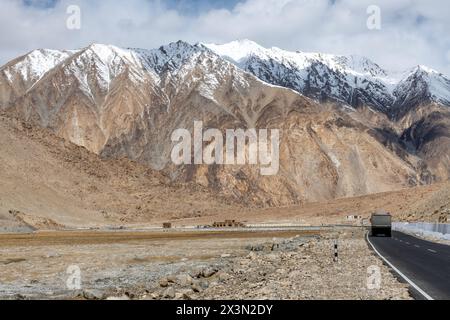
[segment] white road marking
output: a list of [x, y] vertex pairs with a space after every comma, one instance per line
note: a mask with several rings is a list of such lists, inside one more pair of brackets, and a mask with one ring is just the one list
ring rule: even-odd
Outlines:
[[436, 253], [438, 252], [432, 249], [426, 249], [429, 251], [435, 253]]
[[428, 300], [435, 300], [423, 290], [405, 275], [399, 270], [383, 256], [380, 253], [370, 241], [367, 232], [366, 237], [368, 242], [371, 246], [374, 251], [394, 270], [396, 272], [406, 281], [414, 288], [423, 296]]
[[410, 243], [408, 242], [405, 243], [408, 245], [410, 245]]
[[414, 245], [415, 247], [420, 248], [420, 246], [418, 245]]

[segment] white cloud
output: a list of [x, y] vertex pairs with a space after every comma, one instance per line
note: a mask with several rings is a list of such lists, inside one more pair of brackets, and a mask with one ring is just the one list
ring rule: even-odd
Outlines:
[[[389, 69], [405, 69], [418, 64], [424, 64], [450, 75], [450, 63], [448, 56], [450, 45], [450, 21], [448, 17], [450, 2], [446, 0], [423, 1], [419, 0], [368, 0], [246, 0], [230, 8], [203, 10], [196, 15], [183, 13], [167, 7], [163, 0], [94, 1], [90, 0], [60, 0], [54, 8], [30, 7], [17, 0], [1, 0], [0, 29], [8, 31], [0, 33], [0, 63], [32, 49], [41, 47], [60, 48], [81, 48], [92, 42], [110, 43], [121, 46], [151, 48], [180, 39], [193, 43], [200, 41], [221, 43], [239, 38], [249, 38], [265, 46], [276, 46], [291, 50], [314, 51], [342, 54], [354, 54], [365, 55]], [[80, 5], [82, 12], [82, 27], [80, 31], [66, 30], [66, 7], [71, 4]], [[381, 30], [369, 30], [366, 25], [367, 15], [366, 8], [373, 3], [381, 8]]]

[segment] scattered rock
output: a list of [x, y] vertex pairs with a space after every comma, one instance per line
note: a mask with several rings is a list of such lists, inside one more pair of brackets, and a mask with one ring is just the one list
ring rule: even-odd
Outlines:
[[88, 300], [101, 300], [105, 298], [105, 295], [103, 291], [95, 289], [86, 289], [84, 290], [83, 291], [83, 297]]
[[246, 249], [252, 251], [263, 251], [264, 249], [264, 245], [260, 244], [256, 245], [250, 245], [246, 246]]
[[181, 286], [188, 286], [192, 284], [193, 280], [191, 276], [187, 274], [184, 274], [177, 276], [177, 281], [175, 282]]
[[173, 287], [169, 287], [164, 291], [163, 296], [165, 298], [170, 299], [174, 299], [176, 295], [175, 290]]
[[246, 259], [242, 259], [242, 261], [241, 259], [239, 263], [241, 263], [239, 264], [245, 266], [250, 264], [251, 261]]
[[208, 288], [209, 286], [209, 285], [208, 281], [203, 279], [204, 280], [200, 280], [198, 283], [199, 285], [203, 290]]
[[174, 298], [179, 299], [188, 300], [192, 300], [192, 290], [190, 289], [183, 289], [178, 292], [176, 292], [176, 297]]
[[197, 278], [201, 277], [202, 273], [202, 269], [200, 268], [195, 268], [189, 271], [189, 275], [193, 278]]
[[249, 253], [248, 258], [252, 260], [256, 259], [257, 255], [256, 256], [255, 251], [254, 253], [253, 251]]
[[130, 292], [125, 292], [124, 295], [126, 296], [130, 299], [134, 299], [135, 298], [135, 294]]
[[156, 293], [151, 293], [144, 298], [146, 300], [155, 300], [160, 298], [162, 296], [160, 295], [162, 294], [158, 293], [154, 292]]
[[111, 296], [106, 298], [106, 300], [130, 300], [130, 299], [127, 295], [123, 295], [121, 296]]
[[159, 285], [162, 287], [167, 287], [169, 283], [169, 282], [167, 278], [163, 278], [159, 280]]
[[225, 281], [229, 279], [230, 279], [230, 275], [228, 273], [224, 272], [220, 272], [219, 271], [218, 276], [219, 281]]
[[192, 298], [190, 294], [191, 293], [183, 293], [182, 295], [182, 299], [188, 300], [192, 300]]
[[202, 290], [202, 289], [198, 282], [194, 282], [191, 286], [192, 290], [195, 292], [201, 292]]
[[208, 278], [215, 274], [216, 272], [216, 270], [212, 268], [208, 267], [202, 270], [202, 276], [206, 278]]
[[[394, 298], [409, 299], [407, 288], [404, 284], [399, 284], [386, 268], [380, 268], [387, 285], [375, 292], [369, 292], [364, 285], [367, 277], [366, 270], [368, 265], [379, 264], [375, 256], [371, 254], [363, 235], [358, 238], [348, 235], [342, 235], [346, 240], [342, 242], [341, 251], [341, 265], [335, 265], [330, 262], [331, 251], [335, 237], [330, 239], [314, 238], [307, 239], [299, 237], [268, 242], [263, 245], [264, 249], [259, 252], [260, 246], [253, 246], [247, 256], [230, 259], [230, 264], [227, 269], [220, 267], [214, 276], [200, 280], [208, 280], [209, 288], [202, 287], [199, 280], [191, 287], [196, 293], [195, 299], [234, 299], [238, 300], [253, 299], [364, 299], [387, 299]], [[329, 283], [345, 283], [345, 286], [330, 286]]]

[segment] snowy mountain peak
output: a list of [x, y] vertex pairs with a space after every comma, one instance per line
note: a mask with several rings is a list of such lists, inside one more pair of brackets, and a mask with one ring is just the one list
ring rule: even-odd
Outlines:
[[133, 50], [121, 48], [116, 46], [96, 43], [93, 43], [87, 47], [82, 50], [82, 54], [79, 56], [83, 55], [87, 56], [91, 58], [96, 58], [99, 63], [110, 66], [121, 63], [129, 63], [135, 65], [139, 64], [137, 54]]
[[354, 55], [346, 56], [342, 56], [320, 53], [311, 53], [299, 51], [287, 51], [274, 47], [267, 49], [250, 40], [240, 40], [220, 45], [216, 44], [202, 44], [217, 54], [232, 61], [239, 64], [243, 64], [248, 60], [256, 57], [265, 60], [272, 60], [284, 64], [293, 64], [300, 68], [307, 67], [314, 63], [322, 63], [334, 70], [345, 71], [352, 73], [370, 74], [375, 76], [386, 76], [388, 73], [375, 63], [364, 57]]
[[417, 65], [413, 70], [413, 72], [418, 72], [426, 74], [437, 74], [441, 75], [443, 74], [433, 69], [423, 65]]
[[47, 49], [36, 49], [21, 57], [14, 60], [0, 68], [0, 71], [4, 72], [10, 82], [13, 81], [13, 74], [19, 74], [24, 82], [34, 82], [38, 80], [47, 72], [66, 59], [73, 55], [76, 51], [67, 50], [63, 51]]
[[333, 60], [340, 65], [343, 69], [348, 71], [351, 70], [357, 73], [363, 74], [367, 74], [372, 76], [385, 77], [389, 74], [377, 64], [369, 59], [365, 57], [356, 55], [350, 55], [348, 56], [333, 56]]
[[217, 54], [223, 57], [228, 59], [239, 63], [244, 59], [252, 55], [258, 56], [262, 58], [267, 58], [271, 56], [270, 50], [263, 47], [258, 44], [257, 43], [247, 39], [233, 41], [225, 44], [220, 45], [216, 44], [201, 44], [208, 48]]
[[425, 66], [418, 65], [404, 75], [405, 76], [398, 84], [393, 94], [397, 97], [398, 104], [402, 106], [421, 103], [419, 102], [423, 101], [431, 100], [446, 105], [450, 105], [450, 79], [435, 70]]
[[173, 42], [155, 49], [148, 50], [144, 49], [131, 49], [136, 53], [137, 53], [140, 59], [147, 70], [151, 70], [157, 73], [161, 73], [165, 70], [173, 70], [177, 69], [188, 60], [192, 59], [201, 53], [207, 51], [203, 46], [193, 45], [183, 41], [176, 41], [178, 42]]
[[122, 48], [111, 45], [95, 43], [78, 50], [63, 51], [44, 49], [35, 50], [14, 60], [0, 68], [0, 73], [8, 83], [19, 82], [27, 89], [32, 88], [48, 72], [60, 64], [66, 74], [73, 74], [86, 92], [93, 83], [98, 84], [101, 89], [108, 90], [112, 81], [126, 71], [126, 76], [135, 81], [141, 82], [150, 79], [156, 82], [176, 76], [181, 79], [200, 64], [211, 70], [218, 70], [230, 62], [242, 71], [250, 73], [268, 84], [289, 88], [314, 99], [321, 101], [331, 100], [355, 107], [366, 105], [386, 112], [393, 107], [416, 105], [422, 101], [433, 101], [450, 106], [450, 80], [442, 74], [421, 64], [400, 74], [388, 72], [366, 57], [354, 55], [337, 55], [296, 51], [287, 51], [276, 47], [266, 48], [250, 40], [244, 39], [222, 44], [192, 44], [182, 41], [173, 42], [155, 49]]
[[123, 51], [120, 48], [110, 45], [95, 43], [93, 43], [84, 49], [85, 52], [93, 53], [93, 54], [97, 55], [100, 60], [105, 61], [105, 62], [113, 59], [115, 55], [117, 55], [119, 50]]

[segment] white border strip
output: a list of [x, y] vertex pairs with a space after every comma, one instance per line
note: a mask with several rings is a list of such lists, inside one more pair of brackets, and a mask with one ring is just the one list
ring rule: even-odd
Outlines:
[[423, 296], [428, 300], [434, 300], [433, 298], [424, 291], [417, 285], [399, 270], [383, 256], [382, 256], [372, 243], [370, 241], [368, 235], [370, 233], [366, 233], [366, 237], [368, 242], [371, 246], [374, 251], [397, 273], [415, 289]]

